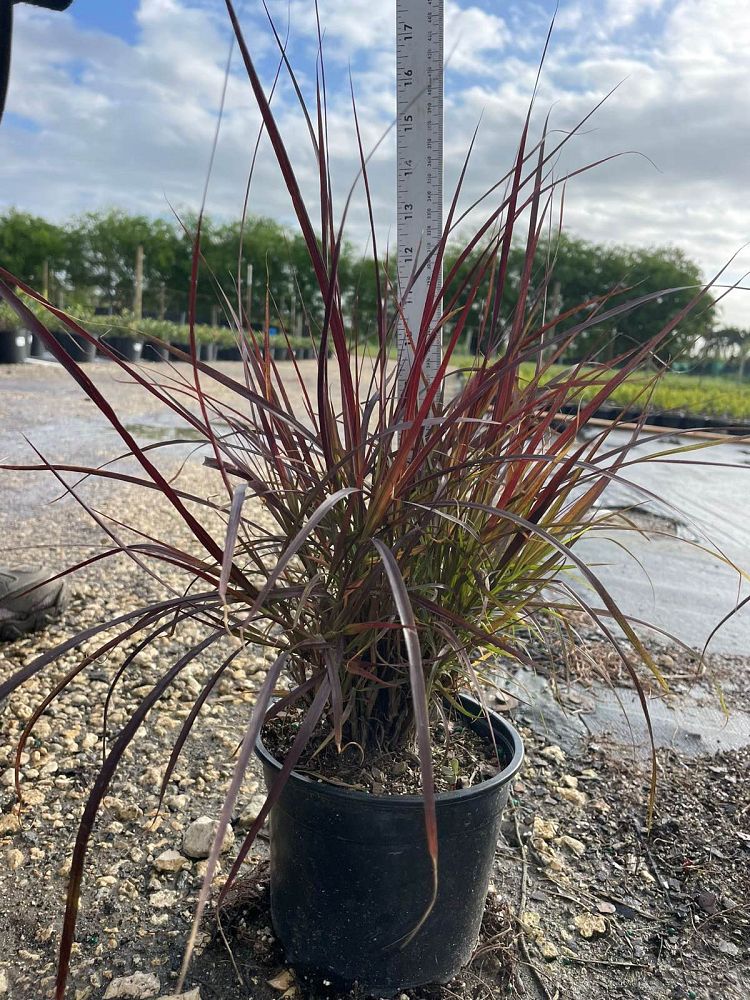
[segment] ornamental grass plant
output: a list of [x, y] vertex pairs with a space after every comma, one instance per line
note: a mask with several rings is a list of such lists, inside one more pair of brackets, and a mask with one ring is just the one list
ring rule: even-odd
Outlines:
[[[0, 294], [26, 328], [36, 333], [116, 431], [139, 473], [121, 472], [117, 462], [96, 469], [39, 460], [86, 507], [85, 501], [65, 477], [71, 473], [134, 484], [163, 496], [194, 544], [183, 547], [172, 537], [120, 541], [120, 525], [103, 522], [112, 543], [105, 552], [69, 568], [83, 569], [97, 558], [126, 556], [158, 577], [160, 563], [183, 572], [185, 589], [73, 636], [30, 663], [0, 687], [2, 698], [67, 652], [106, 633], [39, 705], [23, 733], [17, 758], [45, 709], [71, 682], [117, 646], [128, 651], [110, 686], [122, 683], [140, 650], [187, 619], [200, 624], [204, 635], [171, 663], [120, 730], [109, 735], [105, 757], [83, 812], [74, 848], [61, 941], [57, 997], [65, 991], [87, 848], [94, 820], [124, 752], [170, 685], [205, 650], [230, 636], [236, 647], [205, 681], [164, 765], [164, 791], [197, 715], [221, 678], [230, 678], [237, 650], [259, 645], [275, 653], [248, 718], [197, 908], [193, 942], [227, 824], [263, 724], [293, 707], [301, 719], [279, 776], [243, 844], [221, 895], [230, 887], [289, 774], [309, 743], [398, 751], [412, 747], [419, 758], [428, 850], [439, 880], [432, 745], [435, 727], [461, 692], [470, 692], [483, 704], [495, 654], [523, 664], [525, 637], [572, 609], [584, 611], [613, 645], [639, 689], [639, 665], [659, 673], [641, 639], [595, 572], [576, 552], [576, 541], [607, 523], [596, 507], [612, 480], [626, 481], [634, 463], [660, 458], [633, 453], [637, 432], [613, 437], [606, 428], [581, 436], [591, 417], [665, 342], [706, 289], [645, 342], [600, 367], [593, 359], [563, 368], [559, 362], [586, 331], [656, 297], [648, 294], [611, 307], [603, 296], [551, 317], [547, 305], [554, 263], [539, 271], [538, 245], [549, 231], [556, 190], [570, 178], [552, 173], [561, 149], [586, 122], [562, 138], [530, 140], [530, 107], [513, 165], [471, 215], [496, 198], [445, 275], [441, 271], [447, 242], [465, 215], [459, 208], [466, 165], [450, 206], [442, 239], [429, 263], [432, 277], [419, 326], [407, 331], [414, 357], [403, 391], [398, 392], [392, 352], [405, 289], [392, 286], [378, 244], [364, 148], [353, 103], [354, 132], [362, 169], [349, 197], [362, 196], [369, 215], [377, 297], [377, 350], [367, 350], [350, 324], [336, 276], [349, 200], [338, 222], [330, 180], [324, 88], [319, 83], [315, 108], [300, 107], [319, 169], [318, 222], [303, 197], [269, 99], [261, 84], [231, 2], [226, 0], [247, 75], [311, 260], [325, 308], [323, 324], [312, 332], [317, 354], [314, 384], [306, 381], [294, 360], [279, 369], [273, 359], [269, 304], [264, 328], [250, 327], [240, 305], [222, 302], [244, 360], [238, 377], [198, 360], [195, 303], [201, 268], [200, 221], [194, 236], [188, 367], [141, 368], [111, 354], [113, 363], [204, 443], [202, 457], [215, 482], [209, 498], [185, 493], [161, 471], [156, 455], [174, 441], [141, 447], [87, 373], [39, 319], [37, 303], [73, 333], [92, 339], [87, 328], [0, 269]], [[483, 316], [480, 343], [487, 346], [456, 377], [452, 358], [477, 303]], [[521, 239], [526, 250], [516, 307], [508, 323], [501, 320], [511, 244]], [[442, 361], [435, 377], [426, 378], [424, 360], [435, 337], [443, 341]], [[459, 294], [443, 294], [467, 259], [475, 262]], [[222, 533], [208, 530], [199, 510], [223, 518]], [[574, 419], [561, 420], [560, 408], [573, 398], [581, 401]], [[572, 571], [586, 581], [590, 598], [572, 585]]]

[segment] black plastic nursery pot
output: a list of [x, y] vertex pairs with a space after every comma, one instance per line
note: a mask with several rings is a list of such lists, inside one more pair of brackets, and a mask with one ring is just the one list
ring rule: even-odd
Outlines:
[[31, 333], [31, 343], [29, 349], [29, 356], [38, 359], [44, 359], [47, 355], [47, 347], [43, 340], [37, 334]]
[[273, 349], [273, 360], [278, 361], [284, 361], [290, 359], [291, 355], [289, 348], [285, 346], [281, 347], [275, 346]]
[[12, 364], [23, 363], [28, 356], [29, 346], [29, 336], [24, 330], [0, 330], [0, 364]]
[[103, 337], [101, 342], [108, 347], [117, 355], [124, 360], [131, 363], [140, 361], [142, 356], [143, 348], [143, 341], [135, 338], [116, 335]]
[[242, 355], [240, 349], [237, 345], [218, 346], [217, 359], [224, 361], [238, 361], [242, 360]]
[[90, 342], [85, 338], [79, 335], [70, 333], [66, 331], [53, 331], [52, 335], [57, 342], [65, 349], [76, 362], [81, 363], [93, 362], [96, 356], [96, 344]]
[[141, 356], [143, 361], [162, 362], [169, 360], [169, 349], [153, 343], [148, 342], [144, 342]]
[[[521, 767], [524, 750], [519, 733], [495, 713], [489, 713], [495, 738], [505, 765], [493, 778], [469, 788], [436, 795], [439, 854], [438, 895], [431, 913], [411, 941], [402, 943], [423, 916], [432, 894], [432, 872], [426, 844], [422, 796], [378, 796], [320, 783], [293, 771], [270, 815], [271, 907], [273, 927], [285, 951], [286, 960], [302, 974], [323, 978], [344, 989], [355, 983], [369, 995], [383, 997], [413, 986], [449, 981], [469, 962], [478, 938], [501, 821], [512, 780]], [[259, 739], [257, 748], [268, 786], [273, 781], [281, 766]], [[474, 699], [462, 698], [463, 705], [479, 716], [472, 728], [489, 739], [489, 725]]]
[[218, 350], [218, 344], [211, 342], [204, 342], [199, 345], [200, 355], [199, 353], [200, 360], [207, 362], [212, 362], [217, 360]]

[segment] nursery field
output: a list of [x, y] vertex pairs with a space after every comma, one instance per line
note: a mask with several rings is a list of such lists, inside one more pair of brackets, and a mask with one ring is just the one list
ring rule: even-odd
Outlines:
[[[648, 838], [644, 827], [648, 761], [602, 737], [566, 742], [549, 717], [534, 721], [520, 699], [502, 697], [494, 705], [516, 721], [527, 745], [527, 763], [515, 786], [497, 850], [479, 950], [470, 968], [449, 984], [402, 993], [399, 1000], [484, 1000], [519, 997], [566, 1000], [745, 1000], [750, 990], [747, 974], [749, 838], [743, 832], [748, 809], [748, 748], [695, 756], [660, 748], [656, 827]], [[173, 993], [205, 861], [185, 856], [186, 832], [199, 817], [218, 814], [233, 757], [267, 663], [262, 653], [245, 656], [206, 704], [157, 816], [160, 768], [192, 704], [196, 687], [222, 658], [219, 647], [188, 670], [150, 718], [141, 738], [128, 750], [96, 825], [71, 973], [71, 995], [83, 1000], [120, 996], [162, 997]], [[0, 717], [0, 852], [0, 890], [7, 902], [0, 924], [0, 979], [14, 999], [51, 997], [64, 890], [75, 827], [101, 756], [102, 697], [123, 656], [118, 654], [76, 684], [46, 715], [21, 771], [26, 805], [18, 817], [10, 781], [11, 748], [37, 699], [75, 659], [74, 650], [57, 670], [14, 695]], [[267, 841], [261, 837], [218, 929], [215, 913], [209, 912], [187, 986], [189, 1000], [360, 1000], [357, 994], [301, 983], [286, 966], [270, 925], [265, 867]], [[0, 451], [8, 461], [29, 458], [24, 432], [47, 456], [94, 464], [112, 456], [112, 435], [58, 365], [8, 368], [0, 377]], [[0, 527], [14, 560], [31, 555], [59, 567], [76, 551], [92, 552], [103, 543], [98, 529], [70, 500], [51, 504], [60, 488], [44, 474], [4, 473]], [[45, 632], [0, 646], [0, 680], [63, 637], [153, 597], [154, 583], [122, 561], [90, 566], [77, 580], [65, 619]], [[716, 655], [703, 676], [682, 649], [654, 651], [677, 697], [699, 689], [712, 700], [718, 678], [731, 709], [750, 710], [749, 663], [741, 656]], [[190, 623], [141, 654], [110, 709], [111, 725], [121, 724], [158, 672], [196, 639]], [[140, 441], [169, 440], [179, 437], [108, 364], [88, 369]], [[90, 505], [116, 516], [124, 503], [143, 529], [157, 536], [174, 529], [169, 509], [134, 490], [115, 493], [105, 482], [89, 482], [80, 491]], [[592, 668], [608, 669], [606, 660], [594, 665], [584, 657], [557, 663], [561, 717], [586, 717]], [[244, 783], [233, 819], [233, 834], [214, 887], [219, 887], [259, 806], [260, 772], [254, 765]], [[189, 443], [162, 452], [161, 467], [197, 496], [211, 490], [212, 479], [198, 457], [188, 461]], [[119, 992], [125, 979], [143, 992]], [[305, 362], [302, 370], [313, 380], [314, 362]]]

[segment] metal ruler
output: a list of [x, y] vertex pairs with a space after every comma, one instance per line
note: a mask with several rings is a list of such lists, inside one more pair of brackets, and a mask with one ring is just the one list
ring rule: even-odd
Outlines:
[[[397, 223], [399, 295], [406, 324], [415, 344], [419, 333], [427, 292], [433, 271], [432, 258], [416, 278], [416, 272], [439, 242], [442, 232], [443, 138], [443, 66], [444, 0], [396, 0], [397, 126]], [[398, 320], [398, 389], [402, 392], [413, 361], [413, 350], [407, 338], [403, 319]], [[423, 370], [428, 379], [434, 377], [442, 359], [442, 342], [438, 334], [427, 356]], [[439, 274], [437, 289], [443, 280]]]

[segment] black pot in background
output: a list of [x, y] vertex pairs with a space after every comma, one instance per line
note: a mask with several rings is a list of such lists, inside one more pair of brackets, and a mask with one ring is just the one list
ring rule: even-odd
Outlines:
[[273, 346], [273, 360], [278, 361], [284, 361], [289, 359], [291, 355], [289, 349], [285, 346], [281, 347], [277, 346]]
[[160, 362], [169, 360], [169, 351], [167, 347], [163, 347], [150, 342], [144, 342], [141, 356], [143, 361]]
[[199, 345], [199, 359], [205, 362], [212, 362], [217, 360], [218, 346], [215, 342], [204, 342]]
[[217, 356], [218, 360], [229, 361], [240, 361], [242, 357], [240, 349], [237, 345], [227, 346], [219, 346], [218, 349]]
[[102, 343], [124, 360], [132, 363], [139, 362], [141, 359], [144, 341], [130, 337], [115, 335], [109, 335], [102, 338]]
[[29, 349], [29, 356], [38, 359], [44, 359], [48, 355], [48, 350], [43, 340], [37, 335], [37, 334], [31, 333], [31, 343]]
[[[418, 796], [377, 796], [320, 783], [293, 772], [270, 815], [271, 905], [273, 927], [284, 948], [286, 960], [300, 972], [327, 979], [343, 989], [355, 982], [368, 994], [380, 997], [430, 982], [447, 982], [469, 961], [478, 938], [503, 811], [512, 781], [523, 761], [523, 745], [517, 732], [495, 713], [490, 714], [497, 745], [505, 751], [506, 765], [494, 778], [470, 788], [436, 796], [439, 849], [439, 884], [436, 905], [414, 939], [403, 947], [398, 942], [417, 925], [432, 895], [432, 872], [426, 846], [422, 797]], [[257, 750], [269, 786], [281, 768], [259, 739]], [[472, 728], [489, 739], [489, 727], [483, 716]], [[476, 702], [466, 697], [461, 700], [472, 713], [482, 713]]]
[[0, 364], [16, 364], [23, 363], [28, 356], [29, 348], [29, 336], [24, 330], [0, 330]]
[[65, 349], [76, 362], [81, 363], [86, 363], [93, 362], [96, 356], [96, 344], [90, 342], [80, 335], [70, 333], [66, 331], [54, 331], [53, 336], [58, 343]]

